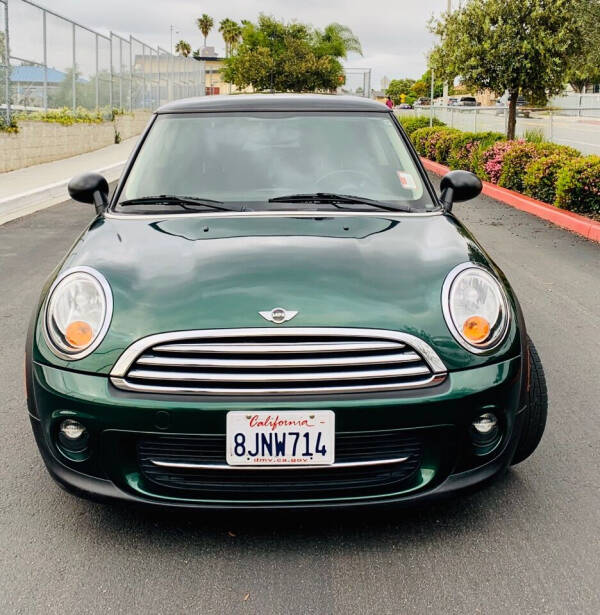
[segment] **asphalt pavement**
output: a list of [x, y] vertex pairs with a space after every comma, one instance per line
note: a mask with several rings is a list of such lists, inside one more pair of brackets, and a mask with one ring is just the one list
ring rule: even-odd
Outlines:
[[43, 282], [90, 219], [92, 208], [74, 203], [62, 204], [0, 226], [0, 613], [5, 614], [161, 613], [326, 614], [333, 613], [422, 614], [502, 614], [557, 613], [596, 614], [600, 612], [600, 311], [600, 246], [483, 197], [455, 209], [506, 273], [521, 299], [531, 334], [545, 363], [550, 395], [549, 421], [545, 437], [535, 455], [483, 490], [431, 506], [385, 513], [276, 513], [215, 515], [154, 512], [117, 505], [104, 505], [81, 500], [60, 490], [47, 474], [33, 441], [24, 401], [23, 350], [28, 319]]

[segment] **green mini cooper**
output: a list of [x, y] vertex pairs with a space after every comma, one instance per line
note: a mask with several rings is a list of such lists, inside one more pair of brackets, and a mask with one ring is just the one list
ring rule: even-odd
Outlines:
[[93, 173], [74, 178], [68, 188], [73, 199], [94, 205], [97, 215], [49, 279], [34, 313], [26, 346], [27, 397], [33, 432], [49, 472], [58, 483], [78, 495], [167, 506], [216, 508], [313, 507], [403, 504], [439, 497], [486, 481], [530, 455], [543, 436], [548, 402], [542, 366], [527, 334], [519, 305], [504, 276], [472, 236], [451, 213], [453, 203], [478, 196], [482, 183], [472, 174], [456, 170], [443, 178], [438, 198], [397, 118], [384, 105], [355, 97], [303, 95], [242, 95], [181, 100], [159, 108], [138, 144], [110, 200], [106, 179]]

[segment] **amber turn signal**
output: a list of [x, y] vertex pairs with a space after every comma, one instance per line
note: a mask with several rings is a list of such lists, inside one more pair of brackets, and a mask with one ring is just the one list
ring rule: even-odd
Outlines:
[[480, 343], [486, 340], [490, 333], [490, 323], [484, 318], [480, 316], [471, 316], [463, 323], [463, 333], [467, 339], [474, 343]]
[[69, 345], [76, 348], [87, 346], [92, 340], [93, 334], [91, 326], [87, 323], [82, 321], [74, 321], [67, 326], [65, 333], [65, 338]]

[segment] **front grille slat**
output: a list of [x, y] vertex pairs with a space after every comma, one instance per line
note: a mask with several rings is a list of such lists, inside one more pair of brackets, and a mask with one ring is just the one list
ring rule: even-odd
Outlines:
[[342, 357], [319, 358], [283, 359], [272, 360], [274, 359], [226, 359], [204, 358], [176, 357], [162, 356], [154, 354], [144, 354], [137, 361], [137, 365], [168, 367], [182, 367], [221, 368], [235, 369], [282, 368], [333, 367], [342, 366], [350, 366], [354, 367], [368, 365], [408, 363], [420, 361], [420, 357], [414, 352], [405, 352], [392, 354]]
[[157, 351], [177, 353], [220, 353], [253, 354], [290, 353], [350, 352], [396, 350], [405, 346], [401, 343], [380, 341], [372, 342], [361, 342], [335, 341], [337, 342], [314, 343], [252, 343], [206, 344], [193, 343], [158, 345], [153, 349]]
[[232, 395], [255, 396], [279, 395], [334, 394], [396, 391], [402, 389], [415, 389], [436, 384], [444, 379], [435, 377], [430, 379], [404, 382], [401, 387], [398, 383], [365, 385], [348, 385], [336, 387], [330, 386], [304, 388], [285, 386], [266, 386], [254, 388], [235, 387], [193, 386], [182, 384], [177, 386], [159, 385], [152, 385], [147, 382], [137, 383], [135, 381], [113, 378], [113, 383], [118, 387], [128, 390], [151, 393], [206, 395], [220, 395], [227, 396]]
[[[343, 495], [352, 492], [370, 493], [405, 485], [415, 478], [420, 467], [423, 453], [423, 443], [420, 438], [402, 430], [391, 430], [382, 432], [336, 433], [336, 465], [319, 468], [290, 468], [262, 469], [171, 467], [159, 466], [156, 462], [187, 464], [225, 465], [226, 440], [224, 435], [156, 436], [141, 437], [137, 442], [137, 458], [141, 473], [155, 488], [188, 492], [199, 497], [217, 496], [244, 499], [278, 497], [283, 493], [288, 497], [306, 497], [326, 493], [331, 497]], [[339, 464], [398, 459], [406, 459], [402, 462], [382, 465], [335, 467]]]
[[159, 334], [138, 342], [125, 352], [111, 373], [112, 383], [119, 388], [142, 392], [172, 394], [255, 396], [360, 393], [381, 392], [432, 386], [445, 379], [446, 370], [434, 351], [417, 337], [392, 331], [325, 328], [316, 329], [284, 327], [263, 329], [229, 329]]
[[132, 378], [142, 379], [187, 381], [194, 382], [263, 382], [267, 380], [273, 382], [292, 382], [337, 380], [374, 379], [397, 377], [406, 377], [428, 375], [431, 371], [425, 366], [416, 366], [416, 367], [380, 370], [359, 370], [339, 372], [308, 372], [277, 373], [272, 371], [267, 374], [263, 373], [231, 372], [175, 372], [159, 370], [139, 369], [132, 370], [129, 375]]

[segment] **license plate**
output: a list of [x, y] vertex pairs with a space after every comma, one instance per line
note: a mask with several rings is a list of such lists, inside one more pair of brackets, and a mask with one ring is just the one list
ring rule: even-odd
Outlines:
[[335, 414], [331, 411], [283, 412], [242, 412], [232, 411], [227, 414], [226, 435], [226, 460], [229, 465], [242, 466], [290, 466], [329, 465], [335, 462]]

